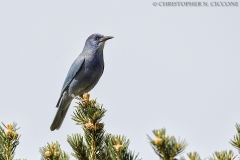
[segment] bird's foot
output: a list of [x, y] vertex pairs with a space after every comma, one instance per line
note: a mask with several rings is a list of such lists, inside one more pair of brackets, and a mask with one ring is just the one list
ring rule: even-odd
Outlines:
[[81, 102], [85, 101], [82, 97], [78, 96], [76, 96], [73, 94], [70, 96], [73, 97], [73, 98], [81, 101]]
[[78, 96], [74, 97], [78, 100], [82, 101], [81, 102], [85, 101], [82, 97]]

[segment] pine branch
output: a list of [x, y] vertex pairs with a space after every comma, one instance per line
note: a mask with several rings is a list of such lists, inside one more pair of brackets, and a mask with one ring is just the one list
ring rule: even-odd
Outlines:
[[209, 160], [233, 160], [238, 156], [235, 156], [232, 150], [230, 150], [228, 151], [217, 152], [217, 150], [213, 155], [213, 157], [210, 157]]
[[[75, 153], [73, 154], [77, 156], [77, 157], [84, 156], [84, 158], [88, 158], [90, 160], [103, 159], [107, 156], [104, 152], [104, 134], [105, 130], [103, 129], [104, 127], [104, 123], [101, 123], [102, 118], [105, 114], [106, 110], [95, 101], [97, 100], [90, 100], [89, 102], [89, 94], [84, 94], [83, 98], [86, 100], [81, 103], [78, 103], [78, 106], [74, 107], [77, 108], [73, 114], [72, 119], [77, 122], [77, 124], [81, 125], [84, 131], [84, 138], [86, 143], [83, 143], [83, 137], [79, 135], [78, 139], [80, 143], [78, 145], [76, 139], [74, 143], [74, 137], [69, 137], [70, 143]], [[79, 151], [84, 148], [88, 150]], [[78, 146], [75, 145], [77, 144]]]
[[89, 155], [85, 142], [84, 144], [83, 136], [82, 136], [79, 134], [73, 134], [72, 136], [68, 136], [67, 140], [70, 145], [72, 148], [74, 152], [75, 153], [70, 154], [73, 156], [77, 159], [80, 160], [88, 160], [88, 155]]
[[129, 150], [128, 151], [128, 147], [130, 143], [130, 142], [128, 139], [127, 141], [125, 136], [121, 136], [117, 135], [118, 136], [110, 135], [106, 135], [107, 139], [105, 141], [107, 147], [108, 155], [110, 155], [110, 159], [113, 160], [137, 160], [138, 158], [138, 153], [135, 157], [134, 152], [133, 152]]
[[78, 106], [75, 107], [76, 109], [73, 114], [72, 119], [79, 125], [83, 128], [84, 134], [82, 137], [80, 134], [75, 134], [71, 136], [68, 136], [68, 142], [72, 148], [74, 153], [71, 154], [79, 160], [137, 160], [137, 156], [135, 156], [133, 152], [129, 151], [128, 148], [130, 142], [123, 136], [113, 136], [109, 134], [105, 134], [104, 123], [101, 122], [106, 112], [106, 110], [94, 100], [89, 100], [89, 94], [84, 94], [84, 100], [82, 103], [78, 103]]
[[190, 160], [201, 160], [201, 159], [200, 155], [196, 152], [191, 152], [187, 154]]
[[47, 143], [47, 146], [41, 147], [40, 150], [41, 156], [42, 154], [41, 160], [70, 160], [70, 158], [68, 154], [66, 152], [62, 151], [58, 142], [53, 143], [53, 141], [51, 144]]
[[172, 160], [178, 155], [184, 151], [187, 145], [187, 143], [185, 140], [181, 141], [180, 140], [178, 141], [172, 136], [168, 136], [166, 135], [166, 131], [163, 127], [163, 129], [157, 130], [153, 130], [153, 134], [154, 134], [156, 138], [154, 140], [149, 137], [151, 136], [148, 136], [148, 138], [152, 147], [157, 155], [162, 159], [165, 160]]
[[239, 154], [240, 152], [240, 125], [238, 124], [235, 125], [237, 132], [237, 134], [235, 135], [234, 136], [232, 141], [231, 139], [229, 143], [238, 150]]
[[20, 137], [16, 131], [20, 128], [15, 127], [18, 125], [15, 123], [6, 125], [2, 123], [3, 127], [0, 126], [0, 160], [13, 160], [15, 154], [15, 150], [19, 143], [19, 139]]

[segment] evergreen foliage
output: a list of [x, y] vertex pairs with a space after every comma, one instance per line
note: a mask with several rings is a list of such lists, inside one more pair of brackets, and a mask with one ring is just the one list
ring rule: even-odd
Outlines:
[[40, 150], [41, 156], [42, 154], [41, 160], [70, 160], [70, 158], [68, 154], [66, 152], [62, 151], [58, 142], [53, 143], [53, 141], [51, 144], [47, 143], [47, 146], [41, 147]]
[[109, 156], [108, 159], [111, 160], [138, 160], [138, 153], [135, 157], [134, 152], [128, 150], [128, 147], [130, 143], [129, 139], [128, 141], [125, 136], [116, 135], [110, 135], [110, 134], [105, 137], [106, 150]]
[[201, 160], [200, 155], [196, 152], [191, 152], [187, 154], [188, 158], [191, 160]]
[[236, 158], [236, 157], [233, 152], [234, 151], [230, 150], [228, 151], [224, 151], [218, 152], [216, 151], [213, 155], [213, 157], [210, 157], [209, 160], [232, 160]]
[[179, 154], [183, 152], [187, 145], [187, 142], [184, 140], [180, 141], [180, 139], [178, 142], [174, 136], [168, 136], [166, 135], [166, 131], [163, 127], [163, 129], [155, 130], [153, 130], [153, 134], [155, 135], [155, 139], [150, 138], [150, 136], [148, 136], [150, 143], [155, 152], [161, 159], [166, 160], [174, 160], [175, 157], [179, 155]]
[[235, 125], [237, 132], [238, 133], [234, 136], [233, 140], [230, 140], [230, 144], [236, 148], [239, 152], [240, 154], [240, 125], [238, 124]]
[[[93, 99], [89, 100], [89, 94], [84, 94], [83, 98], [84, 100], [78, 103], [72, 116], [72, 119], [83, 129], [84, 135], [77, 133], [68, 136], [67, 141], [74, 151], [70, 154], [78, 160], [140, 160], [137, 154], [128, 149], [130, 142], [125, 136], [108, 134], [104, 129], [105, 124], [102, 122], [102, 118], [105, 116], [106, 110]], [[152, 131], [155, 137], [153, 138], [147, 135], [150, 144], [155, 152], [161, 160], [177, 160], [180, 155], [184, 152], [188, 144], [185, 140], [178, 140], [173, 136], [167, 136], [165, 128]], [[4, 125], [0, 126], [0, 160], [14, 160], [15, 150], [19, 143], [20, 136], [17, 132], [18, 128], [16, 123]], [[52, 142], [43, 147], [40, 148], [41, 160], [70, 160], [70, 156], [60, 148], [60, 144], [57, 142]], [[204, 158], [210, 160], [232, 160], [236, 159], [238, 155], [235, 155], [232, 150], [227, 151], [214, 152], [212, 157]], [[237, 134], [230, 140], [230, 144], [240, 152], [240, 125], [236, 123]], [[196, 152], [186, 153], [189, 160], [201, 160], [200, 155]], [[178, 160], [186, 160], [182, 155]]]
[[2, 123], [3, 127], [0, 126], [0, 160], [13, 160], [15, 154], [15, 150], [17, 146], [19, 143], [19, 139], [20, 137], [17, 132], [18, 128], [16, 126], [18, 125], [15, 123], [6, 125]]
[[89, 94], [83, 94], [84, 101], [79, 103], [74, 112], [72, 118], [78, 124], [76, 125], [81, 125], [85, 135], [77, 134], [73, 134], [72, 136], [68, 136], [67, 140], [73, 150], [72, 154], [76, 159], [81, 160], [137, 160], [137, 155], [135, 156], [133, 152], [128, 149], [130, 141], [123, 136], [115, 136], [110, 134], [106, 134], [104, 128], [104, 123], [102, 123], [102, 119], [107, 111], [103, 107], [94, 100], [89, 100]]

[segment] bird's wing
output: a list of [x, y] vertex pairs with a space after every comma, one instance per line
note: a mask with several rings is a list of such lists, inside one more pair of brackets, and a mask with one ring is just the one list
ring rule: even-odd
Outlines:
[[72, 81], [77, 73], [79, 72], [85, 61], [85, 60], [84, 56], [80, 55], [73, 63], [70, 68], [66, 78], [63, 85], [61, 93], [61, 96], [65, 90], [66, 92], [66, 90], [69, 86]]
[[76, 74], [80, 71], [81, 68], [84, 64], [85, 60], [84, 56], [82, 56], [80, 55], [73, 63], [70, 68], [66, 78], [63, 85], [59, 100], [58, 101], [56, 107], [58, 107], [61, 100], [61, 98], [63, 94], [68, 88], [70, 84], [74, 78]]

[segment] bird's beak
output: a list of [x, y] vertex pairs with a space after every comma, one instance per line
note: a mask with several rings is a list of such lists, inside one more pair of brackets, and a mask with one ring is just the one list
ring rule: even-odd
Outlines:
[[114, 38], [113, 36], [105, 36], [99, 40], [101, 41], [99, 42], [103, 42], [108, 40]]

